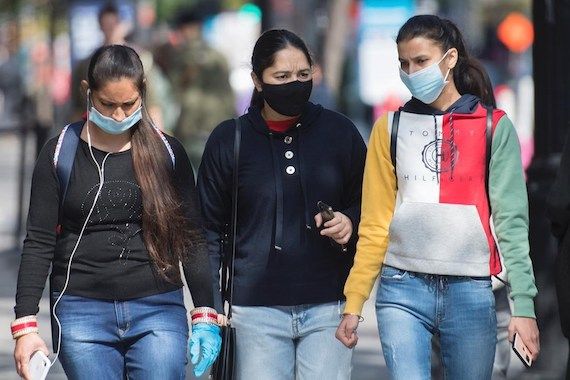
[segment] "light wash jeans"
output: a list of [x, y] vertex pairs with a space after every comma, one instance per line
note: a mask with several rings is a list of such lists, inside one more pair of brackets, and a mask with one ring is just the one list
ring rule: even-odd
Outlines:
[[336, 380], [350, 380], [352, 350], [347, 348], [335, 338], [335, 331], [339, 324], [343, 305], [342, 301], [333, 303], [267, 307], [257, 306], [232, 306], [232, 324], [236, 330], [236, 380], [250, 379], [261, 380]]
[[[511, 317], [508, 295], [508, 291], [506, 287], [501, 287], [493, 291], [495, 298], [495, 306], [497, 322], [497, 342], [495, 356], [493, 366], [492, 380], [507, 380], [507, 372], [510, 365], [511, 351], [511, 344], [508, 340], [508, 327]], [[438, 339], [431, 340], [433, 344], [432, 367], [432, 376], [435, 378], [441, 378], [442, 376], [440, 347]]]
[[384, 357], [392, 379], [397, 380], [418, 380], [431, 378], [431, 343], [433, 334], [438, 334], [441, 345], [441, 358], [443, 366], [444, 379], [479, 380], [491, 379], [495, 352], [497, 327], [494, 296], [492, 292], [490, 278], [485, 277], [479, 278], [422, 274], [404, 271], [385, 265], [382, 270], [381, 279], [378, 288], [376, 306], [378, 324]]
[[68, 378], [86, 380], [121, 379], [184, 379], [187, 359], [188, 323], [181, 289], [171, 292], [125, 301], [109, 301], [68, 295], [64, 295], [57, 307], [56, 311], [62, 325], [62, 338], [60, 361]]

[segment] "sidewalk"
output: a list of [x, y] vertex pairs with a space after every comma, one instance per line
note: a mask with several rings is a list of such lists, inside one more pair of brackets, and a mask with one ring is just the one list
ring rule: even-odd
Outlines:
[[[14, 367], [13, 354], [14, 343], [11, 336], [9, 327], [10, 323], [14, 318], [13, 308], [19, 258], [19, 252], [12, 248], [6, 247], [5, 242], [7, 240], [5, 235], [0, 235], [0, 327], [0, 366], [0, 379], [7, 380], [15, 380], [19, 379]], [[38, 321], [41, 335], [46, 341], [48, 348], [51, 348], [49, 312], [49, 303], [45, 291], [40, 306], [40, 312], [38, 315]], [[58, 361], [50, 371], [48, 379], [59, 380], [67, 379], [66, 378]]]

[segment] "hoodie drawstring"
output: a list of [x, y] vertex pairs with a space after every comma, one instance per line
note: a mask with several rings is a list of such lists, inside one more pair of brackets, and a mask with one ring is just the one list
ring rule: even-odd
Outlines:
[[[435, 170], [437, 181], [437, 183], [440, 183], [440, 171], [441, 167], [440, 160], [443, 158], [440, 153], [438, 145], [438, 134], [437, 123], [437, 119], [435, 114], [432, 114], [434, 122], [434, 131], [435, 153]], [[443, 147], [442, 145], [442, 149], [443, 151]]]
[[453, 116], [455, 109], [455, 108], [451, 110], [449, 117], [449, 124], [450, 132], [449, 143], [450, 153], [449, 157], [450, 163], [449, 161], [450, 169], [450, 176], [451, 180], [453, 180], [454, 168], [455, 164], [456, 154], [457, 154], [456, 149], [454, 137], [455, 133], [454, 125]]

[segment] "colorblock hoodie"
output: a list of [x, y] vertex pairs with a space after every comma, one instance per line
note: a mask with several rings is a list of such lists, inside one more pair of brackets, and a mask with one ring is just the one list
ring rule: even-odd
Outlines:
[[[493, 133], [489, 173], [489, 187], [488, 196], [485, 184], [486, 170], [486, 124], [487, 111], [476, 96], [464, 95], [445, 112], [438, 111], [414, 98], [401, 109], [396, 146], [396, 169], [392, 164], [390, 141], [393, 113], [386, 114], [376, 122], [371, 135], [364, 174], [359, 238], [355, 262], [345, 286], [347, 301], [345, 312], [361, 314], [363, 304], [368, 297], [383, 263], [401, 269], [421, 273], [462, 276], [488, 276], [501, 272], [501, 264], [498, 253], [500, 248], [511, 285], [511, 296], [514, 301], [514, 316], [534, 317], [533, 299], [537, 292], [529, 253], [528, 230], [528, 202], [518, 139], [513, 125], [502, 110], [493, 110]], [[491, 214], [497, 241], [493, 237], [490, 220]]]

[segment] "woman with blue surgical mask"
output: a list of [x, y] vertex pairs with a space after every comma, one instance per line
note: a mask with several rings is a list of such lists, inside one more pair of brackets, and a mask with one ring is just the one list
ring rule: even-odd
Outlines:
[[[139, 104], [137, 108], [133, 111], [132, 110], [128, 116], [124, 109], [120, 107], [114, 110], [113, 114], [118, 113], [121, 115], [117, 117], [123, 120], [118, 120], [111, 116], [105, 116], [92, 105], [90, 88], [87, 90], [88, 102], [88, 120], [93, 123], [105, 133], [112, 135], [121, 135], [129, 130], [142, 119], [142, 101], [140, 102], [135, 101], [126, 104], [130, 109], [134, 104]], [[83, 86], [88, 86], [87, 80], [82, 82]], [[120, 108], [122, 112], [117, 112]]]
[[[11, 327], [16, 342], [14, 356], [18, 374], [28, 380], [30, 358], [37, 350], [49, 354], [48, 348], [38, 333], [38, 306], [50, 267], [50, 289], [53, 315], [52, 326], [55, 356], [52, 361], [59, 358], [68, 379], [184, 379], [187, 359], [189, 327], [183, 297], [180, 263], [196, 308], [191, 311], [192, 331], [190, 350], [195, 375], [200, 376], [213, 363], [220, 349], [221, 340], [217, 314], [214, 308], [206, 241], [199, 210], [192, 168], [183, 147], [178, 141], [155, 128], [145, 107], [145, 80], [142, 63], [134, 49], [120, 45], [110, 45], [97, 49], [91, 58], [87, 79], [81, 83], [87, 94], [88, 120], [72, 124], [45, 145], [38, 158], [33, 177], [26, 239], [24, 243], [18, 279], [15, 310], [16, 318]], [[61, 174], [69, 164], [68, 178]]]
[[[344, 290], [347, 299], [343, 318], [337, 330], [337, 338], [349, 347], [356, 343], [360, 312], [379, 274], [380, 280], [376, 297], [377, 320], [384, 357], [392, 379], [429, 379], [431, 375], [431, 341], [435, 334], [440, 339], [444, 378], [468, 380], [491, 379], [494, 358], [497, 328], [491, 277], [506, 267], [514, 308], [509, 327], [509, 341], [516, 335], [527, 347], [532, 358], [536, 359], [540, 349], [533, 300], [537, 293], [529, 254], [527, 193], [516, 132], [505, 112], [496, 108], [491, 83], [482, 66], [468, 55], [460, 31], [452, 22], [433, 15], [421, 15], [410, 18], [399, 30], [397, 42], [401, 78], [413, 96], [398, 112], [389, 112], [377, 121], [371, 134], [363, 182], [362, 208], [356, 257]], [[504, 259], [501, 263], [499, 249]]]

